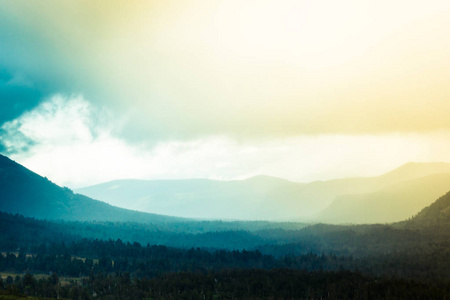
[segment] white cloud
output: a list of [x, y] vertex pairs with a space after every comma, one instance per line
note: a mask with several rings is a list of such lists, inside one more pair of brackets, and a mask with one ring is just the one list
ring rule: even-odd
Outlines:
[[116, 127], [122, 124], [121, 120], [109, 118], [107, 113], [92, 105], [81, 96], [73, 96], [55, 95], [34, 109], [3, 125], [2, 141], [10, 157], [27, 167], [61, 185], [66, 185], [74, 188], [115, 179], [128, 178], [154, 179], [183, 178], [240, 179], [263, 173], [296, 181], [307, 181], [352, 176], [368, 176], [380, 174], [409, 161], [450, 161], [450, 135], [447, 131], [424, 134], [359, 135], [337, 135], [303, 136], [272, 139], [237, 141], [224, 136], [215, 136], [187, 141], [164, 141], [152, 146], [131, 144], [114, 134]]

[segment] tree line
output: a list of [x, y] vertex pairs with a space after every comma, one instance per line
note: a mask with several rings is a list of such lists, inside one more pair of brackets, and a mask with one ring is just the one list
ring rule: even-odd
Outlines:
[[450, 292], [450, 283], [445, 281], [421, 282], [411, 280], [373, 277], [350, 271], [326, 272], [321, 271], [311, 272], [281, 269], [265, 270], [249, 269], [245, 270], [234, 269], [230, 270], [203, 272], [173, 272], [150, 278], [136, 278], [127, 273], [119, 273], [107, 274], [102, 273], [92, 274], [77, 282], [72, 280], [67, 284], [61, 284], [58, 276], [54, 273], [48, 277], [36, 278], [30, 274], [13, 278], [9, 277], [5, 280], [0, 279], [0, 295], [20, 295], [61, 299], [85, 300], [98, 299], [127, 299], [131, 300], [148, 299], [160, 300], [165, 299], [306, 299], [310, 300], [323, 299], [446, 299]]

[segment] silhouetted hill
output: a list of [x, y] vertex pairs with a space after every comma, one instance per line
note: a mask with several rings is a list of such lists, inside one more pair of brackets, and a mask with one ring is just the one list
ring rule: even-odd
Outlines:
[[415, 215], [422, 209], [435, 201], [440, 196], [450, 190], [450, 174], [436, 174], [396, 184], [373, 193], [348, 195], [338, 196], [334, 202], [325, 210], [316, 217], [316, 220], [329, 223], [381, 223], [402, 221]]
[[450, 225], [450, 192], [448, 192], [433, 203], [427, 207], [423, 209], [414, 217], [410, 220], [405, 223], [406, 225], [416, 227], [442, 227], [447, 232]]
[[27, 216], [42, 219], [54, 220], [59, 219], [66, 220], [89, 221], [95, 220], [100, 221], [119, 221], [123, 222], [128, 221], [149, 223], [150, 222], [167, 222], [180, 221], [180, 218], [176, 218], [128, 210], [112, 206], [106, 203], [89, 198], [83, 195], [75, 194], [69, 189], [60, 187], [47, 179], [42, 177], [4, 156], [0, 155], [0, 210], [11, 213], [17, 213]]
[[[244, 180], [221, 181], [202, 179], [174, 180], [117, 180], [79, 189], [78, 192], [120, 207], [161, 214], [195, 218], [226, 219], [304, 220], [328, 207], [338, 196], [373, 193], [394, 185], [433, 174], [450, 173], [450, 163], [409, 163], [381, 176], [362, 178], [350, 178], [311, 182], [306, 184], [294, 182], [267, 176], [258, 176]], [[378, 219], [379, 223], [391, 221], [390, 217], [386, 219]], [[433, 194], [430, 199], [438, 195]]]

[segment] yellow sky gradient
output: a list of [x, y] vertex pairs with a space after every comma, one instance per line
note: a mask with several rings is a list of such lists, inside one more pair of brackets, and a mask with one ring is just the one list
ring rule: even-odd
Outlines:
[[49, 60], [53, 57], [73, 58], [65, 63], [69, 76], [89, 78], [91, 84], [104, 91], [102, 102], [123, 107], [145, 127], [164, 128], [170, 136], [205, 134], [287, 135], [333, 133], [360, 134], [370, 133], [431, 131], [450, 127], [450, 120], [447, 116], [450, 106], [450, 3], [446, 1], [169, 1], [129, 1], [125, 2], [97, 1], [36, 1], [24, 8], [16, 3], [9, 5], [10, 14], [21, 18], [28, 30], [39, 32]]
[[[30, 107], [23, 115], [0, 128], [9, 128], [8, 147], [15, 149], [16, 135], [35, 122], [30, 116], [48, 120], [75, 132], [79, 129], [64, 123], [71, 111], [62, 111], [66, 104], [59, 104], [47, 111], [43, 107], [56, 97], [64, 103], [81, 98], [83, 106], [106, 115], [112, 120], [104, 133], [83, 140], [77, 153], [102, 153], [105, 139], [125, 149], [128, 156], [167, 148], [163, 145], [190, 145], [195, 166], [201, 166], [202, 157], [214, 157], [197, 172], [191, 173], [192, 165], [160, 167], [153, 156], [144, 162], [134, 158], [134, 165], [144, 164], [154, 172], [134, 176], [122, 167], [113, 172], [105, 169], [104, 174], [127, 174], [131, 177], [160, 178], [184, 177], [241, 178], [262, 173], [302, 181], [338, 177], [380, 174], [408, 161], [450, 161], [448, 139], [450, 127], [450, 1], [324, 1], [237, 1], [136, 1], [66, 1], [1, 1], [0, 24], [4, 30], [0, 34], [0, 66], [22, 82], [49, 92], [42, 97], [41, 106]], [[67, 155], [73, 155], [71, 143], [62, 143], [59, 134], [43, 142], [27, 136], [37, 145], [32, 152], [14, 154], [19, 161], [30, 162], [45, 174], [59, 174], [65, 178], [60, 182], [82, 184], [80, 180], [89, 169], [89, 161], [84, 169], [83, 159], [73, 161], [77, 170], [73, 180], [39, 159], [44, 152], [60, 158], [56, 165], [63, 163]], [[83, 132], [96, 132], [99, 120], [88, 111], [89, 121], [82, 123]], [[225, 140], [231, 153], [216, 162], [217, 140]], [[288, 145], [289, 159], [275, 159], [277, 153], [270, 150], [278, 143]], [[256, 149], [251, 166], [246, 167], [242, 147]], [[167, 154], [157, 153], [167, 160], [182, 163], [177, 150]], [[368, 145], [375, 160], [366, 162], [367, 151], [361, 144]], [[339, 147], [340, 159], [336, 162], [334, 147]], [[303, 149], [313, 143], [311, 153]], [[100, 174], [90, 181], [102, 181]], [[295, 164], [300, 166], [293, 171], [288, 167]], [[312, 163], [306, 155], [313, 155]]]

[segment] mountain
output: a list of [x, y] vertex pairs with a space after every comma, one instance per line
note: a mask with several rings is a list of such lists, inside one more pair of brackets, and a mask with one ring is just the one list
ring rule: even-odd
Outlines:
[[442, 196], [430, 205], [424, 208], [415, 216], [410, 220], [401, 223], [409, 227], [418, 228], [424, 228], [429, 227], [438, 228], [442, 229], [445, 233], [449, 233], [448, 229], [450, 225], [450, 192], [448, 192]]
[[450, 174], [436, 174], [396, 184], [372, 193], [346, 195], [338, 196], [328, 208], [323, 211], [316, 217], [316, 221], [331, 223], [377, 223], [396, 222], [404, 220], [411, 217], [416, 214], [423, 208], [431, 204], [438, 198], [450, 190]]
[[397, 182], [405, 181], [430, 175], [437, 174], [450, 173], [450, 163], [439, 162], [423, 163], [419, 163], [411, 162], [405, 164], [398, 168], [392, 171], [381, 176], [385, 181], [392, 182], [396, 181]]
[[302, 185], [277, 178], [262, 176], [243, 181], [219, 181], [203, 179], [173, 180], [155, 180], [151, 181], [141, 180], [118, 180], [78, 190], [76, 191], [121, 207], [156, 213], [207, 219], [245, 219], [249, 220], [262, 219], [276, 219], [283, 216], [283, 210], [273, 206], [274, 201], [269, 201], [297, 188]]
[[386, 174], [376, 177], [339, 179], [324, 181], [318, 181], [304, 184], [267, 176], [259, 176], [243, 180], [221, 181], [202, 179], [174, 180], [117, 180], [87, 187], [75, 191], [120, 207], [161, 214], [194, 218], [219, 219], [304, 220], [328, 207], [338, 196], [356, 194], [372, 193], [396, 184], [434, 174], [443, 173], [450, 173], [450, 163], [408, 163]]
[[158, 222], [161, 223], [181, 221], [179, 218], [170, 217], [134, 211], [112, 206], [106, 203], [92, 199], [83, 195], [76, 194], [68, 188], [63, 188], [53, 183], [46, 178], [42, 177], [4, 156], [0, 155], [0, 211], [11, 213], [17, 213], [26, 216], [41, 219], [55, 220], [59, 219], [66, 220], [89, 221], [107, 221], [124, 222], [128, 221], [150, 223]]

